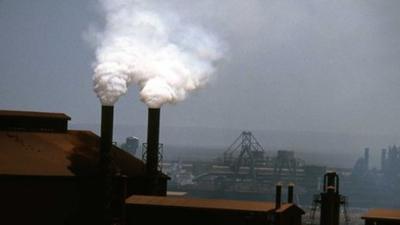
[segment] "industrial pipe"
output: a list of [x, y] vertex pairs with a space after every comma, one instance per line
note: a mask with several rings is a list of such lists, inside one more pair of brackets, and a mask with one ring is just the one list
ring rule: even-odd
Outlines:
[[292, 204], [293, 203], [293, 199], [294, 185], [295, 184], [291, 183], [288, 185], [288, 203]]
[[276, 184], [276, 188], [275, 203], [275, 209], [279, 209], [281, 206], [281, 195], [282, 185], [283, 184], [280, 183]]

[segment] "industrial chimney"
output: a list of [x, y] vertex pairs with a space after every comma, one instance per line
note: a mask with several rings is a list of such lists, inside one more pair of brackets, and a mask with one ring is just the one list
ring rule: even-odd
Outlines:
[[113, 170], [111, 160], [112, 162], [111, 150], [112, 146], [113, 132], [113, 113], [114, 109], [113, 106], [107, 106], [103, 105], [101, 113], [101, 129], [100, 152], [100, 159], [99, 164], [102, 199], [102, 206], [103, 224], [111, 224], [112, 220], [111, 204], [112, 198], [112, 176]]
[[146, 171], [149, 182], [148, 190], [150, 195], [156, 194], [158, 185], [158, 179], [159, 171], [158, 173], [159, 155], [159, 141], [160, 119], [160, 108], [148, 108], [148, 124], [147, 141], [146, 164]]

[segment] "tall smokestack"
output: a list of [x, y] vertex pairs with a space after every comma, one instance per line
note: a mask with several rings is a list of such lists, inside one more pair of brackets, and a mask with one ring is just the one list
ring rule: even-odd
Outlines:
[[111, 151], [113, 135], [113, 106], [104, 106], [103, 104], [101, 115], [101, 123], [100, 158], [100, 172], [103, 203], [102, 210], [103, 220], [103, 224], [110, 225], [112, 221], [111, 207], [112, 195], [112, 166], [111, 159], [112, 161]]
[[155, 188], [156, 190], [158, 171], [159, 157], [159, 140], [160, 118], [160, 108], [149, 108], [148, 113], [148, 126], [147, 141], [146, 164], [146, 169], [149, 180], [150, 178], [149, 190], [150, 194], [155, 194]]

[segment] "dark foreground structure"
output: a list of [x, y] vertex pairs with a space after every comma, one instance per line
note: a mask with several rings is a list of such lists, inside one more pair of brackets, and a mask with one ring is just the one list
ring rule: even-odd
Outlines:
[[400, 210], [398, 209], [371, 209], [365, 214], [361, 217], [361, 218], [365, 220], [365, 225], [399, 225], [400, 223]]
[[[10, 111], [0, 111], [0, 196], [1, 224], [100, 224], [101, 215], [102, 197], [101, 185], [103, 181], [99, 173], [99, 158], [100, 138], [90, 131], [74, 130], [68, 130], [68, 123], [69, 117], [61, 113], [49, 113]], [[135, 194], [147, 194], [148, 181], [145, 164], [128, 153], [112, 145], [111, 152], [113, 169], [112, 190], [112, 199], [113, 220], [119, 224], [124, 222], [124, 201], [126, 197]], [[156, 195], [166, 195], [167, 176], [160, 174]]]

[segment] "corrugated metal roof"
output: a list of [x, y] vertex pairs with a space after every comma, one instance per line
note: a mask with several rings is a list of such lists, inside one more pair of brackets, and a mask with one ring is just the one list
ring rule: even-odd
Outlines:
[[400, 223], [400, 209], [371, 209], [365, 214], [360, 218], [365, 219], [387, 220], [399, 221]]
[[64, 119], [68, 120], [72, 119], [70, 117], [63, 113], [54, 113], [44, 112], [24, 111], [20, 111], [4, 110], [0, 110], [0, 117], [26, 117], [45, 118]]
[[209, 199], [186, 198], [180, 197], [169, 197], [151, 196], [133, 195], [126, 200], [126, 204], [155, 206], [176, 207], [195, 208], [208, 209], [231, 210], [239, 211], [260, 212], [273, 212], [275, 208], [275, 204], [271, 202], [240, 201], [236, 200]]
[[[23, 132], [21, 131], [0, 131], [0, 174], [7, 175], [30, 175], [53, 176], [69, 176], [92, 175], [98, 172], [99, 144], [101, 139], [96, 135], [89, 131], [68, 131], [64, 133]], [[130, 154], [114, 146], [112, 150], [114, 164], [121, 173], [130, 176], [143, 176], [145, 172], [145, 167], [143, 162], [130, 155]]]

